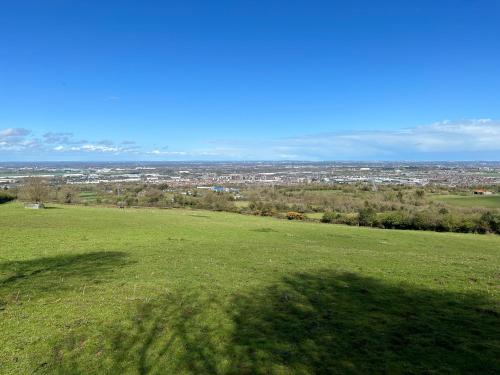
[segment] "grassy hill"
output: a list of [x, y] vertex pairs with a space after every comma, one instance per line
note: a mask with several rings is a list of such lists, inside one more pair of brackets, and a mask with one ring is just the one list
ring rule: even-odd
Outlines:
[[500, 288], [500, 236], [385, 230], [299, 222], [202, 211], [59, 206], [44, 210], [27, 210], [17, 203], [0, 204], [0, 374], [48, 373], [175, 374], [183, 373], [288, 374], [441, 373], [445, 374], [468, 373], [494, 374], [500, 372]]
[[479, 196], [469, 195], [464, 196], [460, 195], [440, 195], [433, 198], [436, 200], [441, 201], [448, 204], [461, 207], [469, 207], [492, 208], [500, 208], [500, 195], [484, 195], [486, 196], [477, 195]]

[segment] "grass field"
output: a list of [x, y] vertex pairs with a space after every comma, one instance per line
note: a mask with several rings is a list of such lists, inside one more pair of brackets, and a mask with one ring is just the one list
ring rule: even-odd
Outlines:
[[83, 201], [87, 203], [92, 204], [96, 203], [97, 196], [96, 195], [94, 192], [81, 192], [79, 195], [79, 196]]
[[312, 219], [319, 220], [323, 217], [324, 213], [322, 212], [315, 212], [313, 213], [308, 213], [306, 214], [307, 218]]
[[458, 195], [441, 195], [434, 197], [434, 199], [454, 206], [471, 207], [496, 208], [500, 208], [500, 195], [495, 195], [478, 196], [468, 195], [464, 196]]
[[500, 370], [500, 288], [500, 236], [385, 230], [298, 222], [225, 213], [182, 210], [136, 209], [59, 206], [44, 210], [27, 210], [17, 203], [0, 204], [0, 374], [184, 374], [355, 374], [378, 373], [403, 374], [498, 374]]
[[249, 201], [235, 201], [234, 203], [237, 208], [245, 208], [249, 206]]

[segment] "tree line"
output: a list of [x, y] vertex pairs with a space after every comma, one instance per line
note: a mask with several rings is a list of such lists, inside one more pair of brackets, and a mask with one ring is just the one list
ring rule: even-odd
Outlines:
[[[320, 222], [374, 227], [389, 229], [407, 229], [470, 233], [500, 233], [500, 209], [488, 209], [477, 207], [468, 208], [451, 206], [432, 198], [437, 194], [471, 194], [464, 188], [448, 188], [440, 186], [412, 187], [393, 185], [380, 186], [376, 190], [371, 186], [361, 184], [353, 185], [309, 185], [289, 187], [241, 187], [243, 194], [237, 194], [190, 188], [171, 188], [166, 184], [150, 185], [143, 183], [104, 183], [90, 186], [51, 184], [44, 179], [33, 177], [27, 179], [17, 193], [18, 198], [25, 201], [36, 202], [48, 201], [69, 204], [92, 204], [128, 207], [192, 208], [285, 218], [292, 220], [307, 220], [307, 213], [323, 213]], [[0, 197], [0, 202], [14, 199], [16, 195], [3, 193]], [[491, 190], [498, 192], [499, 186], [492, 186]]]

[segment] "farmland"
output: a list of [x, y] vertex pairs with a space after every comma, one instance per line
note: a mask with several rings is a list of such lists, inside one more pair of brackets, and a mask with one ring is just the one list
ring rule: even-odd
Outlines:
[[495, 208], [500, 208], [500, 195], [487, 195], [481, 196], [467, 195], [440, 195], [435, 197], [434, 199], [450, 205], [462, 207], [472, 207]]
[[41, 373], [87, 373], [136, 374], [192, 373], [196, 374], [263, 373], [470, 373], [495, 374], [500, 370], [499, 268], [500, 264], [500, 236], [373, 229], [302, 222], [198, 210], [174, 209], [126, 209], [57, 205], [45, 210], [27, 210], [17, 203], [0, 204], [0, 332], [0, 374]]

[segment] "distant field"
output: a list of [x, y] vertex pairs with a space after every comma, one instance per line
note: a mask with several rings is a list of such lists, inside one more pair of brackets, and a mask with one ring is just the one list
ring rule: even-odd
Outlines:
[[97, 198], [95, 192], [81, 192], [79, 195], [79, 197], [83, 200], [88, 203], [95, 203]]
[[235, 201], [234, 203], [237, 208], [244, 208], [248, 207], [249, 203], [249, 201]]
[[324, 213], [320, 212], [316, 212], [312, 213], [308, 213], [306, 214], [307, 218], [311, 219], [315, 219], [319, 220], [323, 217]]
[[495, 195], [477, 196], [470, 195], [466, 196], [456, 195], [442, 195], [434, 197], [434, 199], [454, 206], [471, 207], [499, 208], [500, 208], [500, 193]]
[[338, 189], [320, 189], [318, 190], [307, 190], [307, 193], [324, 195], [337, 194], [346, 194], [346, 192], [342, 190]]
[[415, 374], [500, 374], [500, 319], [499, 302], [500, 236], [388, 230], [299, 222], [226, 213], [188, 210], [123, 209], [59, 205], [45, 210], [27, 210], [17, 203], [0, 204], [0, 374], [364, 374], [368, 373]]

